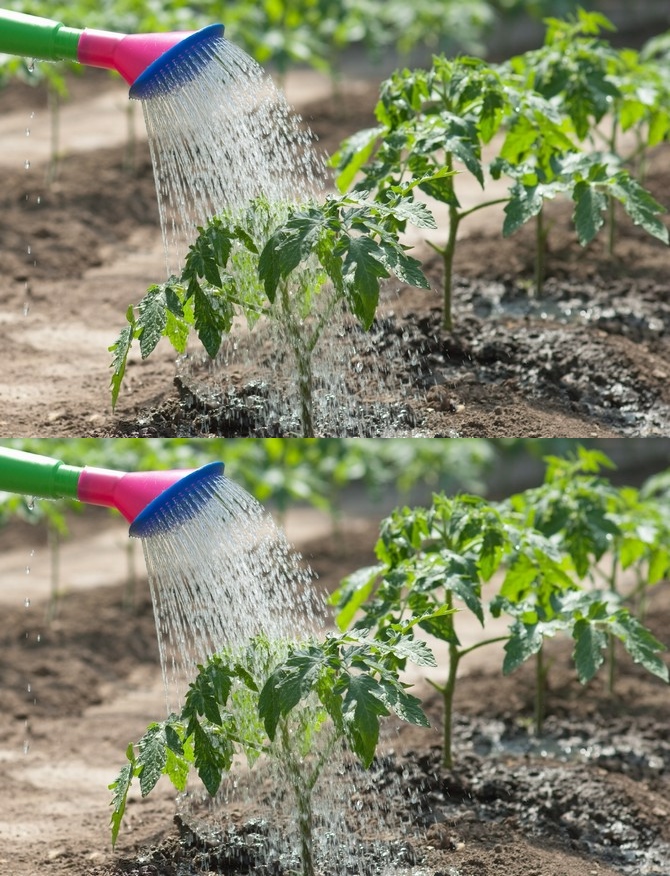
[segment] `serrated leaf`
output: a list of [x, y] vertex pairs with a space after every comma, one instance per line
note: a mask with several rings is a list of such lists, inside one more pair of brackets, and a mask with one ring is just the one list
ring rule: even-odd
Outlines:
[[633, 660], [645, 667], [648, 671], [667, 682], [669, 678], [668, 665], [657, 655], [666, 649], [641, 622], [627, 612], [622, 610], [611, 623], [612, 632], [621, 641]]
[[112, 410], [115, 408], [125, 374], [129, 352], [135, 335], [136, 326], [134, 313], [134, 309], [131, 305], [126, 312], [126, 318], [129, 324], [120, 333], [116, 341], [108, 348], [113, 354], [112, 362], [110, 366], [113, 370], [111, 381]]
[[176, 316], [169, 310], [166, 312], [166, 321], [164, 333], [167, 338], [176, 352], [182, 355], [185, 353], [190, 332], [190, 326], [183, 320]]
[[324, 651], [316, 647], [297, 652], [291, 656], [269, 676], [259, 696], [258, 713], [263, 721], [270, 740], [274, 738], [279, 719], [289, 713], [303, 697], [307, 696], [314, 688], [319, 678], [325, 658]]
[[424, 273], [420, 262], [403, 251], [397, 243], [385, 240], [381, 240], [379, 244], [380, 257], [385, 267], [401, 281], [416, 288], [430, 289], [430, 283]]
[[121, 769], [115, 781], [107, 787], [114, 792], [111, 804], [113, 808], [111, 819], [111, 830], [112, 846], [115, 847], [120, 828], [125, 812], [127, 802], [127, 798], [134, 774], [135, 768], [135, 762], [134, 749], [131, 743], [126, 750], [126, 756], [129, 762]]
[[503, 236], [508, 237], [520, 228], [525, 223], [540, 213], [543, 205], [543, 199], [538, 186], [525, 186], [516, 184], [510, 188], [510, 199], [504, 208], [505, 218], [503, 224]]
[[367, 600], [372, 592], [379, 575], [383, 572], [385, 566], [378, 564], [377, 565], [361, 568], [343, 579], [339, 587], [329, 598], [329, 603], [339, 609], [335, 619], [338, 627], [342, 630], [348, 629], [356, 613]]
[[669, 234], [668, 229], [657, 215], [665, 212], [664, 207], [654, 199], [652, 195], [635, 180], [625, 173], [620, 173], [610, 186], [613, 196], [618, 199], [634, 223], [642, 227], [653, 236], [667, 244], [669, 240]]
[[584, 181], [580, 181], [574, 187], [572, 196], [575, 203], [573, 218], [579, 241], [582, 246], [586, 246], [594, 238], [605, 221], [604, 212], [607, 206], [607, 197], [595, 187]]
[[279, 680], [281, 676], [275, 671], [267, 680], [262, 689], [259, 697], [258, 708], [259, 717], [263, 720], [266, 732], [270, 740], [274, 740], [278, 724], [282, 714], [281, 705], [281, 699], [278, 688]]
[[167, 760], [167, 746], [164, 726], [157, 723], [150, 725], [138, 744], [138, 751], [137, 764], [140, 769], [139, 776], [140, 789], [142, 796], [146, 797], [155, 786], [162, 774]]
[[356, 175], [369, 159], [379, 138], [384, 132], [384, 127], [378, 126], [359, 131], [345, 140], [338, 150], [329, 161], [330, 166], [340, 171], [336, 178], [335, 183], [340, 192], [344, 192], [349, 189]]
[[274, 233], [267, 241], [260, 255], [258, 265], [258, 273], [259, 279], [263, 282], [266, 294], [270, 302], [274, 303], [277, 288], [281, 277], [281, 261], [278, 248], [279, 247], [281, 235]]
[[137, 324], [140, 351], [142, 359], [146, 359], [155, 348], [162, 337], [166, 328], [168, 312], [164, 287], [157, 285], [149, 287], [143, 299], [139, 302]]
[[[408, 660], [418, 666], [437, 666], [435, 656], [425, 641], [413, 639], [408, 634], [393, 642], [392, 649], [395, 656], [399, 658]], [[433, 618], [447, 614], [453, 614], [453, 610], [448, 609], [445, 605], [437, 608], [429, 616]], [[423, 619], [418, 617], [411, 622], [411, 626]], [[408, 624], [403, 627], [407, 628]]]
[[374, 318], [379, 298], [379, 287], [380, 279], [387, 278], [390, 274], [380, 258], [380, 247], [375, 241], [368, 237], [349, 238], [342, 272], [347, 298], [354, 314], [366, 330], [370, 327]]
[[511, 636], [504, 645], [505, 656], [503, 662], [503, 674], [508, 675], [516, 669], [530, 657], [539, 652], [542, 646], [544, 638], [539, 624], [524, 624], [516, 622], [511, 626]]
[[580, 681], [583, 685], [593, 678], [604, 660], [604, 650], [607, 644], [607, 634], [595, 625], [584, 619], [580, 619], [574, 624], [573, 635], [575, 642], [573, 657]]
[[216, 290], [198, 285], [194, 292], [193, 299], [194, 305], [194, 324], [199, 339], [209, 356], [214, 359], [219, 350], [223, 334], [230, 331], [233, 315], [232, 308]]
[[382, 677], [379, 682], [379, 686], [384, 695], [380, 699], [402, 720], [417, 726], [429, 727], [430, 723], [421, 705], [421, 701], [416, 697], [408, 693], [396, 679]]
[[226, 764], [225, 759], [221, 758], [218, 746], [212, 744], [211, 736], [200, 724], [196, 724], [193, 733], [194, 762], [199, 777], [211, 797], [216, 795], [221, 782], [223, 770]]
[[177, 754], [169, 747], [166, 753], [166, 762], [164, 771], [177, 791], [183, 793], [186, 789], [188, 777], [190, 770], [190, 765], [185, 759]]
[[387, 707], [379, 696], [383, 692], [378, 682], [368, 675], [350, 676], [343, 704], [342, 712], [345, 730], [350, 746], [365, 768], [369, 767], [375, 754], [379, 736], [379, 718], [389, 714]]

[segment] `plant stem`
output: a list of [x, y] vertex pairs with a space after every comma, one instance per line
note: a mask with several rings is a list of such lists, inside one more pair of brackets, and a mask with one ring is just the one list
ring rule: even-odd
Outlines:
[[[453, 264], [458, 228], [461, 218], [456, 205], [453, 182], [453, 176], [446, 179], [451, 195], [448, 207], [449, 213], [449, 230], [447, 243], [442, 252], [444, 271], [443, 300], [443, 317], [442, 326], [447, 331], [451, 331], [453, 327], [452, 310]], [[451, 152], [446, 154], [446, 165], [448, 170], [453, 170], [453, 160]]]
[[546, 684], [548, 672], [548, 668], [544, 664], [544, 646], [541, 646], [536, 655], [536, 680], [535, 703], [535, 710], [534, 719], [536, 736], [542, 736], [543, 726], [546, 710]]
[[[449, 615], [448, 619], [452, 634], [449, 643], [449, 667], [447, 681], [441, 689], [443, 700], [444, 713], [443, 724], [443, 750], [442, 765], [450, 770], [453, 766], [452, 740], [453, 728], [453, 703], [458, 667], [461, 655], [456, 643], [453, 622], [453, 615]], [[453, 594], [448, 590], [445, 600], [448, 609], [453, 609]]]
[[302, 437], [315, 437], [314, 429], [312, 400], [313, 396], [312, 355], [313, 346], [305, 336], [304, 328], [295, 319], [291, 304], [291, 299], [287, 284], [282, 282], [281, 289], [282, 323], [295, 358], [298, 374], [298, 390], [299, 394]]
[[507, 641], [510, 639], [510, 635], [508, 634], [481, 641], [459, 651], [459, 659], [477, 649], [497, 642]]
[[298, 823], [302, 869], [302, 876], [316, 876], [313, 849], [313, 825], [312, 792], [318, 773], [312, 775], [311, 780], [306, 780], [299, 761], [295, 758], [291, 744], [291, 737], [288, 722], [284, 720], [281, 724], [282, 761], [284, 765], [295, 796], [298, 813]]
[[[608, 678], [607, 687], [609, 696], [613, 696], [616, 677], [616, 664], [615, 641], [614, 635], [610, 632], [608, 635], [607, 659], [608, 663]], [[612, 561], [612, 568], [609, 582], [611, 592], [617, 593], [617, 575], [618, 567], [617, 558], [615, 555]]]
[[[614, 252], [616, 229], [615, 224], [615, 209], [616, 203], [612, 195], [608, 195], [607, 214], [608, 236], [608, 256], [611, 258]], [[612, 127], [612, 131], [610, 139], [610, 150], [612, 154], [616, 154], [617, 126], [615, 120]]]
[[541, 208], [536, 218], [536, 249], [535, 272], [535, 292], [537, 297], [542, 297], [545, 277], [546, 265], [546, 245], [548, 232], [544, 226], [544, 210]]
[[303, 437], [315, 437], [314, 423], [313, 418], [313, 380], [311, 362], [311, 355], [303, 349], [296, 351], [298, 370], [298, 383], [300, 403], [302, 433]]

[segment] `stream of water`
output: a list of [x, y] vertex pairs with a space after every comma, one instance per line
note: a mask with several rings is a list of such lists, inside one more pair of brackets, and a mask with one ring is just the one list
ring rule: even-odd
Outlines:
[[[254, 635], [263, 634], [271, 640], [301, 641], [311, 633], [323, 639], [327, 623], [327, 610], [315, 584], [313, 574], [262, 505], [223, 474], [203, 480], [171, 503], [165, 503], [142, 540], [154, 607], [168, 712], [180, 709], [187, 686], [196, 675], [196, 666], [224, 647], [242, 652]], [[228, 775], [216, 800], [212, 802], [211, 818], [215, 825], [227, 824], [234, 831], [233, 821], [221, 815], [240, 805], [263, 820], [258, 854], [268, 862], [281, 861], [288, 871], [300, 865], [296, 857], [298, 841], [295, 801], [277, 759], [262, 759], [249, 771], [241, 763]], [[315, 854], [337, 872], [364, 872], [358, 858], [370, 849], [347, 827], [347, 818], [356, 818], [357, 784], [363, 773], [340, 747], [330, 754], [313, 801], [315, 825]], [[383, 823], [385, 798], [381, 795], [367, 803], [367, 809], [380, 807], [373, 820], [378, 826]], [[198, 794], [191, 793], [180, 801], [182, 814], [202, 805]], [[319, 732], [311, 744], [317, 747], [328, 735]]]
[[[209, 219], [223, 212], [243, 213], [254, 198], [261, 197], [274, 207], [278, 225], [289, 204], [300, 204], [324, 192], [327, 172], [314, 147], [314, 139], [265, 71], [243, 51], [221, 36], [193, 51], [196, 57], [183, 59], [176, 73], [167, 71], [160, 89], [142, 101], [154, 170], [168, 275], [180, 273], [189, 246]], [[328, 316], [327, 325], [312, 356], [314, 413], [317, 435], [408, 435], [407, 410], [391, 364], [401, 352], [395, 348], [368, 353], [373, 342], [339, 306]], [[261, 319], [250, 334], [245, 326], [235, 325], [207, 379], [216, 386], [229, 387], [231, 371], [254, 374], [261, 385], [263, 415], [270, 434], [302, 434], [298, 416], [300, 397], [296, 364], [283, 321]], [[328, 306], [328, 291], [324, 291], [310, 305], [310, 316], [298, 315], [306, 332]], [[233, 269], [238, 280], [256, 269], [239, 264]], [[193, 70], [181, 70], [181, 65], [193, 65]], [[381, 404], [367, 398], [382, 398]], [[190, 355], [185, 367], [195, 360]]]
[[194, 66], [193, 75], [184, 75], [183, 65], [189, 65], [189, 58], [181, 60], [177, 74], [166, 71], [164, 86], [142, 103], [154, 170], [168, 274], [177, 272], [198, 228], [225, 209], [242, 210], [254, 198], [262, 196], [271, 202], [300, 202], [321, 189], [325, 179], [323, 164], [312, 147], [312, 137], [265, 71], [245, 52], [221, 36], [199, 47], [190, 61]]
[[[324, 625], [325, 611], [316, 594], [311, 570], [303, 564], [301, 556], [290, 545], [267, 511], [243, 489], [223, 474], [200, 483], [190, 496], [181, 497], [177, 508], [166, 508], [161, 515], [161, 526], [142, 540], [154, 607], [161, 662], [170, 712], [180, 706], [187, 686], [196, 674], [196, 666], [224, 647], [241, 648], [255, 635], [264, 634], [271, 639], [299, 639]], [[191, 502], [196, 513], [184, 515], [184, 503]]]

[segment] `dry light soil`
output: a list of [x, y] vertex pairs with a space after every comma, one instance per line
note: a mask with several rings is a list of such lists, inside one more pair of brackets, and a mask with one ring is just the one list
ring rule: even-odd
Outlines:
[[[615, 253], [610, 259], [601, 239], [585, 250], [576, 243], [567, 202], [550, 204], [547, 219], [550, 227], [546, 288], [542, 299], [532, 297], [533, 232], [530, 227], [503, 241], [500, 212], [484, 210], [465, 219], [456, 257], [453, 332], [440, 328], [442, 267], [425, 243], [414, 241], [434, 288], [419, 291], [391, 283], [385, 291], [378, 318], [368, 336], [353, 328], [333, 338], [335, 364], [317, 377], [315, 393], [324, 413], [316, 428], [322, 435], [529, 436], [595, 437], [667, 434], [670, 418], [669, 249], [620, 217]], [[0, 433], [16, 435], [295, 435], [297, 419], [285, 407], [293, 376], [282, 377], [281, 354], [260, 332], [235, 343], [254, 355], [219, 361], [213, 369], [196, 351], [179, 364], [164, 342], [145, 363], [133, 354], [118, 407], [111, 412], [109, 389], [110, 346], [124, 325], [124, 311], [165, 275], [152, 172], [140, 111], [136, 106], [138, 136], [132, 160], [124, 143], [127, 99], [124, 88], [90, 72], [73, 82], [60, 119], [60, 165], [55, 181], [46, 181], [49, 129], [44, 92], [15, 84], [0, 91]], [[317, 148], [331, 155], [345, 136], [371, 124], [379, 83], [349, 80], [335, 103], [325, 82], [300, 73], [286, 84], [288, 97], [318, 138]], [[663, 145], [650, 154], [646, 183], [661, 204], [670, 205], [670, 145]], [[457, 181], [464, 205], [491, 198], [463, 176]]]
[[[323, 876], [351, 874], [399, 874], [429, 876], [670, 876], [670, 699], [667, 687], [622, 657], [614, 696], [608, 697], [599, 681], [584, 689], [574, 680], [566, 647], [557, 642], [551, 652], [548, 719], [541, 739], [530, 733], [533, 678], [530, 666], [503, 681], [498, 671], [500, 654], [483, 648], [464, 671], [456, 699], [455, 767], [441, 767], [440, 708], [430, 686], [419, 680], [414, 690], [422, 698], [432, 723], [431, 730], [405, 727], [388, 734], [370, 771], [342, 770], [339, 817], [345, 822], [347, 842], [318, 867]], [[165, 710], [148, 587], [141, 573], [133, 589], [125, 583], [124, 527], [94, 513], [72, 521], [72, 535], [62, 549], [61, 597], [51, 621], [24, 567], [35, 577], [48, 563], [48, 553], [38, 532], [15, 524], [0, 533], [4, 569], [0, 623], [0, 688], [4, 694], [0, 723], [0, 872], [18, 876], [171, 876], [256, 873], [289, 876], [291, 856], [259, 857], [272, 821], [276, 785], [256, 784], [254, 796], [205, 809], [196, 797], [178, 805], [169, 787], [161, 785], [145, 800], [132, 796], [116, 851], [109, 846], [109, 783], [121, 767], [126, 743], [139, 737], [150, 720], [160, 720]], [[370, 562], [378, 524], [352, 518], [345, 527], [346, 553], [328, 531], [294, 538], [325, 588], [333, 587], [345, 573]], [[648, 624], [665, 641], [670, 623], [670, 584], [656, 586], [649, 605]], [[323, 836], [333, 825], [317, 820], [316, 833]]]

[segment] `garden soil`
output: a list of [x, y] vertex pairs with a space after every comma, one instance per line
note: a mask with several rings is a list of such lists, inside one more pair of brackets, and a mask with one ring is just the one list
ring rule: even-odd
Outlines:
[[[141, 559], [135, 556], [136, 582], [130, 587], [126, 525], [93, 510], [71, 520], [71, 536], [61, 545], [61, 578], [48, 621], [49, 553], [39, 530], [13, 522], [0, 532], [3, 561], [0, 624], [0, 684], [3, 706], [0, 716], [0, 872], [14, 876], [176, 876], [180, 874], [288, 874], [286, 863], [256, 861], [255, 854], [274, 792], [261, 785], [258, 797], [207, 810], [195, 799], [185, 807], [162, 782], [145, 801], [133, 794], [115, 852], [109, 847], [109, 784], [123, 764], [125, 746], [165, 712], [153, 617]], [[431, 730], [405, 727], [386, 735], [381, 755], [368, 773], [354, 769], [344, 774], [343, 816], [357, 847], [357, 861], [322, 867], [324, 876], [361, 873], [439, 876], [670, 876], [670, 700], [667, 687], [622, 658], [614, 697], [607, 697], [600, 681], [581, 689], [569, 669], [568, 653], [558, 642], [551, 652], [549, 710], [544, 737], [537, 739], [530, 732], [532, 674], [529, 667], [502, 681], [497, 671], [501, 653], [486, 648], [472, 653], [465, 662], [456, 701], [455, 767], [440, 767], [440, 707], [431, 688], [416, 676], [414, 692], [423, 698], [432, 723]], [[320, 516], [310, 511], [287, 516], [287, 533], [319, 577], [316, 585], [331, 590], [344, 574], [372, 561], [378, 523], [349, 516], [338, 538]], [[648, 623], [662, 640], [670, 627], [670, 584], [654, 587]], [[480, 634], [463, 619], [464, 642]]]
[[[61, 107], [58, 175], [48, 182], [50, 132], [44, 92], [16, 83], [0, 91], [0, 434], [18, 436], [295, 435], [295, 420], [270, 409], [269, 388], [284, 399], [290, 388], [282, 386], [277, 349], [259, 332], [237, 338], [240, 356], [212, 367], [194, 350], [180, 363], [164, 341], [145, 363], [133, 352], [116, 412], [110, 408], [110, 347], [123, 327], [125, 310], [166, 274], [151, 167], [139, 105], [135, 107], [136, 138], [128, 148], [128, 102], [125, 87], [89, 70], [70, 84], [70, 96]], [[388, 283], [377, 320], [368, 336], [350, 326], [337, 340], [343, 397], [334, 399], [336, 409], [352, 408], [355, 417], [317, 426], [321, 434], [452, 436], [546, 436], [593, 437], [667, 435], [670, 422], [669, 248], [621, 220], [614, 258], [608, 258], [600, 240], [585, 251], [575, 243], [567, 204], [551, 204], [547, 283], [543, 299], [532, 297], [533, 235], [528, 227], [506, 241], [500, 238], [501, 212], [484, 210], [465, 220], [456, 258], [455, 327], [448, 333], [440, 327], [442, 267], [426, 244], [412, 239], [433, 283], [430, 292]], [[328, 82], [312, 74], [298, 73], [287, 79], [286, 94], [318, 138], [317, 147], [328, 156], [350, 132], [373, 124], [378, 82], [345, 81], [338, 99], [333, 99]], [[651, 154], [646, 183], [661, 202], [670, 206], [670, 145]], [[488, 198], [463, 175], [458, 181], [464, 205]], [[334, 382], [327, 373], [317, 380], [316, 395], [328, 395]]]

